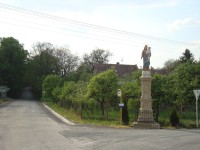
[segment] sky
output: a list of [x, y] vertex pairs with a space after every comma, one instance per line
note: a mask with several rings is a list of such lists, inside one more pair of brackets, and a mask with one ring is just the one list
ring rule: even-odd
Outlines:
[[48, 42], [58, 47], [67, 47], [72, 53], [81, 57], [85, 53], [89, 54], [93, 50], [98, 48], [110, 51], [113, 54], [109, 62], [114, 64], [118, 62], [122, 64], [128, 64], [133, 65], [137, 64], [138, 68], [142, 66], [141, 54], [145, 44], [151, 47], [152, 56], [151, 57], [151, 66], [155, 68], [162, 68], [167, 60], [174, 59], [178, 59], [187, 48], [193, 53], [196, 60], [200, 60], [200, 5], [199, 0], [113, 0], [36, 0], [32, 1], [22, 0], [0, 0], [0, 37], [15, 37], [20, 43], [24, 45], [24, 48], [31, 52], [33, 44], [40, 42]]

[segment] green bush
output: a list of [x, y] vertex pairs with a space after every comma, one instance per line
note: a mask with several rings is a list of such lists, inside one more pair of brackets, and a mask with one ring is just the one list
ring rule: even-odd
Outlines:
[[179, 118], [175, 110], [174, 109], [170, 115], [170, 122], [173, 127], [177, 127], [179, 124]]
[[43, 92], [42, 94], [43, 100], [47, 101], [45, 100], [47, 99], [54, 102], [53, 96], [52, 92], [54, 88], [59, 87], [61, 86], [62, 82], [62, 78], [60, 76], [56, 75], [50, 75], [46, 76], [43, 82], [42, 87]]
[[170, 122], [169, 120], [161, 119], [158, 120], [158, 121], [162, 128], [163, 127], [169, 127], [171, 123]]
[[61, 101], [62, 88], [60, 87], [55, 87], [52, 91], [53, 99], [55, 100], [52, 100], [56, 103], [59, 103], [57, 102]]

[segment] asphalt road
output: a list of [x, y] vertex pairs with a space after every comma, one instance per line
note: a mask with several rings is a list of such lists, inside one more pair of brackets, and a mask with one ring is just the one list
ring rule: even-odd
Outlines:
[[33, 101], [27, 101], [17, 100], [19, 101], [14, 101], [4, 106], [0, 106], [0, 150], [77, 150], [81, 149], [86, 150], [145, 150], [200, 150], [200, 130], [189, 130], [183, 129], [179, 130], [153, 129], [149, 130], [123, 129], [118, 129], [102, 127], [96, 127], [77, 125], [69, 125], [65, 124], [55, 117], [49, 113], [47, 109], [39, 102]]

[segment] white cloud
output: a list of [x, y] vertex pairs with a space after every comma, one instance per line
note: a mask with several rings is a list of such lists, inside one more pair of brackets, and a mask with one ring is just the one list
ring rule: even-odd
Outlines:
[[141, 9], [146, 9], [150, 8], [151, 9], [158, 8], [169, 7], [173, 7], [178, 5], [180, 0], [166, 0], [168, 1], [160, 0], [135, 0], [136, 1], [131, 1], [120, 3], [115, 3], [115, 6], [124, 7], [125, 5], [126, 9], [128, 6], [128, 8]]
[[192, 18], [186, 18], [184, 19], [179, 19], [175, 20], [171, 23], [167, 25], [167, 27], [168, 31], [172, 31], [183, 28], [184, 27], [189, 26], [193, 25], [191, 26], [198, 25], [199, 27], [200, 23], [200, 20], [196, 20]]
[[168, 7], [172, 7], [177, 5], [178, 1], [179, 0], [173, 0], [163, 1], [159, 1], [155, 0], [157, 1], [153, 1], [142, 6], [149, 8], [153, 8]]

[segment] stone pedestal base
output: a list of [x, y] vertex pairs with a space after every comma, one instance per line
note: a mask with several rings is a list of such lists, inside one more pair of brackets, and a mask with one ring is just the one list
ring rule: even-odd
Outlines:
[[153, 110], [152, 109], [148, 110], [140, 109], [138, 117], [138, 120], [136, 121], [141, 122], [145, 122], [149, 123], [150, 122], [154, 122], [153, 114]]
[[133, 126], [135, 127], [133, 128], [150, 129], [160, 129], [160, 125], [154, 121], [153, 114], [152, 106], [151, 91], [151, 83], [152, 79], [151, 76], [151, 72], [149, 71], [143, 71], [142, 74], [141, 79], [140, 77], [141, 83], [141, 93], [140, 108], [138, 117], [137, 122], [134, 122]]
[[138, 118], [137, 122], [134, 122], [133, 127], [139, 129], [139, 128], [142, 129], [160, 129], [160, 124], [158, 124], [158, 123], [154, 121], [153, 115], [153, 111], [152, 109], [148, 110], [146, 110], [140, 109]]
[[134, 122], [133, 126], [135, 127], [133, 128], [140, 129], [160, 129], [160, 124], [159, 124], [155, 122], [149, 123], [151, 122]]

